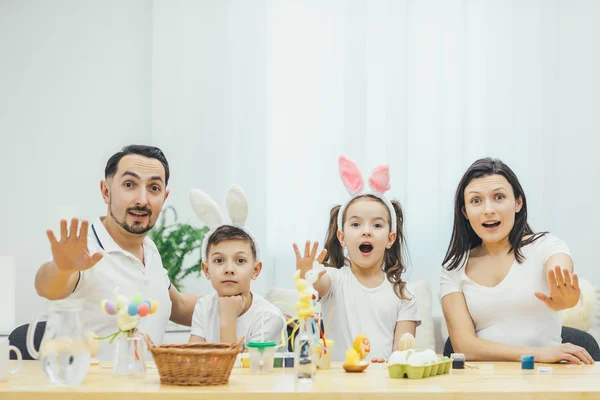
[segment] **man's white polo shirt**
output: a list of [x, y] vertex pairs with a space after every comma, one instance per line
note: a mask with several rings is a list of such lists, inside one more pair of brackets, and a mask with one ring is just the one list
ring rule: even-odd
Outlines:
[[[138, 325], [140, 331], [149, 335], [154, 343], [162, 343], [167, 324], [171, 313], [171, 303], [169, 295], [170, 282], [167, 272], [163, 267], [162, 260], [154, 243], [147, 235], [143, 242], [144, 260], [145, 265], [132, 254], [118, 246], [107, 231], [99, 217], [89, 228], [88, 237], [88, 247], [90, 255], [100, 251], [104, 256], [93, 268], [81, 272], [80, 278], [74, 291], [68, 298], [83, 300], [83, 308], [81, 316], [85, 330], [94, 332], [99, 336], [105, 336], [118, 330], [117, 315], [110, 316], [104, 313], [101, 308], [101, 301], [105, 299], [114, 301], [113, 291], [117, 286], [120, 293], [131, 299], [136, 293], [140, 293], [144, 299], [150, 298], [158, 302], [158, 308], [156, 312], [141, 319]], [[114, 353], [115, 342], [110, 346], [107, 340], [101, 340], [98, 354], [96, 358], [100, 360], [110, 359]]]

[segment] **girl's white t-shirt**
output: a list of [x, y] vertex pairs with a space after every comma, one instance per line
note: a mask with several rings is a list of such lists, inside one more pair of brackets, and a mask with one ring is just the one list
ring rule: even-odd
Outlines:
[[440, 287], [440, 298], [454, 292], [462, 292], [478, 338], [509, 345], [545, 347], [561, 344], [561, 333], [562, 325], [560, 312], [552, 310], [534, 296], [535, 291], [549, 295], [549, 286], [545, 264], [550, 256], [561, 253], [571, 256], [569, 249], [563, 241], [550, 234], [546, 234], [532, 243], [521, 248], [525, 260], [521, 265], [515, 260], [505, 278], [496, 287], [488, 287], [480, 285], [471, 280], [465, 273], [468, 256], [459, 268], [449, 271], [442, 267]]
[[370, 340], [371, 348], [368, 359], [377, 358], [383, 358], [387, 359], [392, 352], [396, 321], [415, 321], [419, 326], [420, 320], [416, 300], [410, 289], [410, 285], [407, 285], [407, 293], [411, 299], [401, 300], [394, 291], [393, 286], [385, 277], [380, 286], [373, 288], [368, 288], [359, 283], [349, 267], [339, 269], [327, 267], [326, 270], [331, 279], [331, 286], [328, 293], [321, 300], [323, 317], [324, 321], [328, 321], [333, 309], [333, 316], [327, 331], [327, 338], [334, 341], [332, 352], [332, 361], [344, 361], [346, 351], [353, 346], [356, 336], [363, 333]]

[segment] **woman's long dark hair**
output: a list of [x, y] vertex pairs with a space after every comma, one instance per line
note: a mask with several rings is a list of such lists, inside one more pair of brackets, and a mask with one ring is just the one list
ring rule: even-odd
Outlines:
[[[443, 262], [447, 270], [453, 270], [461, 266], [466, 259], [468, 251], [480, 245], [483, 240], [475, 233], [463, 212], [465, 205], [464, 190], [473, 179], [497, 174], [507, 179], [513, 190], [515, 199], [522, 198], [522, 209], [516, 214], [514, 226], [509, 235], [509, 241], [511, 245], [510, 251], [514, 251], [515, 259], [521, 264], [525, 258], [522, 253], [521, 248], [533, 242], [542, 236], [547, 232], [535, 233], [527, 222], [527, 203], [524, 191], [518, 179], [513, 171], [499, 159], [484, 158], [476, 161], [470, 166], [463, 176], [456, 191], [455, 198], [454, 221], [452, 234], [449, 246]], [[526, 239], [522, 239], [527, 235], [531, 235]]]

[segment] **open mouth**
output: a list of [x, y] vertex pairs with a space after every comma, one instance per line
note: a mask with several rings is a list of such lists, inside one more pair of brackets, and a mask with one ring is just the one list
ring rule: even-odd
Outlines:
[[486, 222], [482, 224], [484, 228], [490, 229], [494, 229], [500, 226], [501, 222], [499, 221], [495, 221], [493, 222]]
[[364, 243], [359, 246], [359, 250], [360, 250], [362, 254], [369, 254], [371, 253], [373, 249], [373, 245], [369, 243]]
[[128, 214], [135, 220], [142, 220], [146, 218], [149, 214], [147, 212], [135, 211], [129, 211]]

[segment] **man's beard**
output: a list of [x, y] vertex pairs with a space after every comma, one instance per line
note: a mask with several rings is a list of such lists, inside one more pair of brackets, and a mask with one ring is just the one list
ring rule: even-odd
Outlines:
[[[122, 222], [118, 220], [112, 210], [112, 201], [109, 206], [111, 217], [126, 231], [130, 233], [135, 234], [141, 235], [146, 233], [153, 228], [154, 225], [151, 225], [150, 223], [152, 212], [148, 208], [142, 207], [131, 207], [127, 209], [125, 213], [125, 217]], [[143, 226], [141, 222], [135, 222], [131, 225], [129, 225], [125, 222], [126, 218], [130, 211], [137, 211], [147, 213], [149, 221], [147, 226]]]

